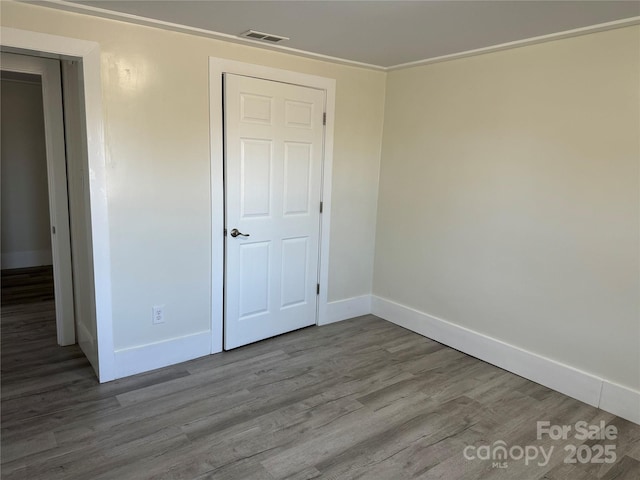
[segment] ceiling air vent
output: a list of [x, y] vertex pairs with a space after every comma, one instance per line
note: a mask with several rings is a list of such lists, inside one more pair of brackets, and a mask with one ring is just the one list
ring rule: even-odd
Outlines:
[[249, 30], [245, 32], [238, 36], [248, 38], [255, 40], [259, 40], [271, 43], [278, 43], [285, 40], [289, 40], [289, 38], [287, 37], [255, 31], [253, 30]]

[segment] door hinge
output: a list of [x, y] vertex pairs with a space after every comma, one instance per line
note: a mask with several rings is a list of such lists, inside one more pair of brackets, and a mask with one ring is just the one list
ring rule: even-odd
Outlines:
[[227, 230], [228, 229], [224, 228], [224, 235], [226, 238], [227, 234]]
[[323, 125], [326, 125], [327, 117], [327, 115], [325, 111], [323, 114]]
[[319, 212], [322, 213], [323, 213], [323, 203], [321, 200], [320, 205]]
[[317, 287], [317, 295], [319, 295], [320, 291], [320, 285], [318, 282]]
[[52, 234], [56, 234], [56, 230], [55, 226], [52, 226]]

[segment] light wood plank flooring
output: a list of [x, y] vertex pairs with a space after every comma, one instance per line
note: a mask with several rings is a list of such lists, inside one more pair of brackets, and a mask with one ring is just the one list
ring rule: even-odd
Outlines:
[[[640, 476], [640, 427], [432, 341], [370, 315], [320, 328], [312, 327], [231, 351], [101, 385], [77, 347], [57, 347], [50, 275], [45, 272], [21, 272], [22, 278], [3, 273], [2, 344], [1, 463], [2, 479], [266, 479], [461, 479], [638, 480]], [[506, 468], [495, 468], [490, 460], [466, 460], [462, 452], [468, 446], [492, 445], [501, 440], [511, 446], [555, 447], [548, 465], [509, 459]], [[619, 429], [616, 441], [536, 440], [536, 422], [540, 420], [568, 426], [582, 420], [596, 425], [601, 419]], [[609, 464], [564, 464], [567, 444], [586, 445], [591, 452], [596, 445], [615, 444], [616, 462]]]

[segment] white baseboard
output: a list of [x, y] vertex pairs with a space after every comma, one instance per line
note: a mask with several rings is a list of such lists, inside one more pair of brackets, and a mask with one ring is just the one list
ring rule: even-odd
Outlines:
[[115, 351], [115, 378], [120, 378], [160, 368], [211, 354], [211, 331], [206, 331], [198, 333], [154, 343]]
[[371, 296], [369, 294], [342, 300], [330, 302], [327, 305], [327, 315], [324, 321], [319, 322], [319, 325], [324, 325], [352, 318], [372, 313], [371, 312]]
[[599, 408], [638, 424], [640, 424], [640, 392], [616, 384], [605, 380], [603, 382]]
[[52, 250], [34, 250], [32, 251], [28, 251], [8, 252], [2, 253], [0, 264], [2, 269], [10, 269], [25, 268], [46, 265], [52, 265]]
[[557, 391], [636, 423], [640, 424], [640, 392], [616, 385], [602, 378], [480, 333], [377, 296], [372, 296], [371, 313], [391, 322], [516, 374]]

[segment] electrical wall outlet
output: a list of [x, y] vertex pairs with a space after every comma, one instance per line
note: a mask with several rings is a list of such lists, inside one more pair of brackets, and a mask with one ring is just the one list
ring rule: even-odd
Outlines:
[[155, 324], [161, 324], [165, 322], [164, 315], [164, 305], [156, 305], [152, 307], [152, 323]]

